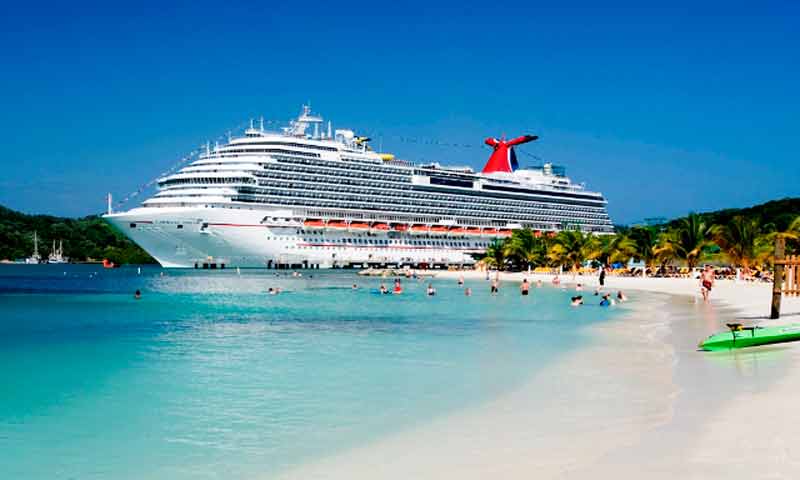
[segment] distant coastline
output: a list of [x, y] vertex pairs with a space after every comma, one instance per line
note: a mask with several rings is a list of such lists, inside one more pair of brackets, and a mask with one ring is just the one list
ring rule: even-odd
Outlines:
[[0, 263], [14, 263], [31, 255], [34, 247], [34, 231], [37, 235], [39, 251], [45, 259], [51, 252], [54, 241], [63, 243], [64, 255], [70, 259], [70, 263], [100, 263], [104, 258], [118, 265], [125, 264], [153, 264], [157, 261], [98, 216], [94, 215], [78, 218], [70, 218], [46, 215], [29, 215], [0, 206]]

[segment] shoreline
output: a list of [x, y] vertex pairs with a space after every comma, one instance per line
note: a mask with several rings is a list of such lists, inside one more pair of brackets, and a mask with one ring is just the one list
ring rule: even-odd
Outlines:
[[[486, 478], [492, 475], [501, 478], [639, 478], [644, 472], [648, 478], [763, 478], [768, 470], [772, 478], [791, 478], [791, 472], [800, 471], [799, 435], [791, 427], [800, 417], [792, 401], [800, 392], [800, 370], [793, 365], [800, 361], [800, 349], [786, 345], [720, 353], [696, 352], [697, 342], [735, 317], [751, 323], [767, 320], [772, 284], [741, 284], [719, 280], [708, 304], [691, 300], [698, 297], [697, 279], [607, 277], [606, 291], [647, 292], [638, 304], [637, 295], [621, 308], [631, 308], [621, 319], [588, 327], [584, 333], [593, 337], [590, 345], [557, 361], [553, 367], [535, 374], [516, 390], [464, 411], [457, 411], [417, 428], [392, 434], [377, 441], [293, 469], [278, 478]], [[781, 322], [800, 321], [800, 299], [784, 299]], [[485, 280], [485, 272], [455, 272], [437, 272], [437, 279]], [[552, 276], [521, 273], [504, 273], [500, 281], [549, 281]], [[583, 292], [591, 297], [596, 278], [583, 277], [589, 281]], [[571, 275], [561, 279], [574, 290]], [[752, 417], [757, 410], [760, 421], [741, 421]]]

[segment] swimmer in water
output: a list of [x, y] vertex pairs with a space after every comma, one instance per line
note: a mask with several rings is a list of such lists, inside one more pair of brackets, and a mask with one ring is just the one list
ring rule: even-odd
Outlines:
[[536, 286], [537, 288], [541, 288], [543, 285], [543, 283], [541, 279], [539, 279], [538, 281], [537, 279]]
[[394, 294], [402, 294], [403, 290], [399, 279], [397, 279], [394, 284], [393, 291]]
[[614, 305], [614, 300], [610, 299], [610, 295], [608, 294], [604, 294], [601, 301], [600, 306], [606, 307]]
[[433, 296], [436, 294], [436, 290], [435, 289], [431, 283], [430, 282], [427, 288], [427, 295], [429, 296]]
[[527, 279], [523, 279], [523, 281], [520, 287], [521, 295], [526, 296], [529, 294], [529, 288], [530, 286]]
[[467, 287], [465, 290], [465, 296], [470, 296], [472, 295], [472, 291], [471, 288]]
[[135, 292], [134, 297], [137, 300], [141, 299], [141, 294], [140, 290], [137, 289]]
[[357, 284], [354, 283], [352, 286], [352, 290], [357, 290], [358, 288]]
[[458, 277], [458, 284], [459, 286], [463, 286], [464, 284], [464, 280], [463, 275]]
[[387, 294], [390, 292], [384, 283], [381, 283], [379, 289], [380, 294]]
[[275, 290], [271, 287], [269, 289], [268, 287], [267, 293], [270, 295], [274, 295], [276, 294]]
[[622, 291], [618, 291], [617, 295], [617, 299], [619, 302], [623, 302], [627, 301], [627, 297], [625, 295]]
[[580, 296], [575, 296], [571, 297], [571, 306], [578, 306], [583, 305], [583, 297], [579, 295]]
[[583, 288], [582, 284], [578, 283], [577, 285], [576, 283], [576, 287], [575, 290], [578, 291], [582, 291], [583, 289]]

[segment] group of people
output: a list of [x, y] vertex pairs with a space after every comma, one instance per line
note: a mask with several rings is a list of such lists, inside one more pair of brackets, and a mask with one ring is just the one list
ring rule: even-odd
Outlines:
[[[601, 301], [599, 302], [599, 306], [604, 307], [608, 307], [620, 303], [627, 301], [627, 297], [625, 295], [622, 291], [618, 291], [616, 297], [617, 298], [612, 298], [610, 293], [606, 293], [601, 296]], [[571, 297], [571, 306], [577, 306], [584, 305], [584, 300], [582, 295], [579, 295]], [[599, 296], [599, 291], [595, 291], [595, 296]]]

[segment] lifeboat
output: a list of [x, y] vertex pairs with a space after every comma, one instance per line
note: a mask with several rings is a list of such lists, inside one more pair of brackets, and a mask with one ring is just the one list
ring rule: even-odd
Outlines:
[[534, 236], [534, 237], [538, 238], [542, 237], [542, 231], [538, 230], [537, 230], [533, 232]]
[[430, 228], [431, 233], [447, 233], [449, 229], [450, 228], [446, 226], [436, 225]]
[[332, 220], [328, 221], [327, 226], [329, 228], [343, 228], [341, 229], [347, 228], [347, 222], [346, 222], [342, 220]]
[[512, 230], [510, 229], [500, 229], [498, 232], [499, 235], [502, 236], [508, 237], [512, 236]]
[[308, 219], [304, 220], [303, 225], [306, 228], [324, 228], [325, 225], [323, 220], [318, 219]]
[[411, 233], [416, 234], [421, 234], [428, 233], [430, 228], [426, 225], [422, 224], [418, 224], [411, 226], [410, 231]]
[[465, 233], [469, 235], [481, 235], [481, 229], [477, 227], [469, 227], [465, 229]]
[[453, 227], [449, 230], [449, 234], [454, 235], [462, 235], [466, 233], [466, 229], [462, 227]]
[[351, 222], [350, 227], [350, 229], [355, 230], [365, 230], [369, 229], [369, 224], [364, 222]]
[[409, 228], [410, 227], [406, 224], [394, 224], [391, 228], [395, 231], [403, 232], [408, 230]]
[[389, 225], [385, 223], [374, 223], [371, 228], [374, 230], [385, 231], [389, 230]]
[[495, 236], [498, 235], [498, 230], [495, 228], [484, 228], [482, 232], [483, 235], [491, 236]]

